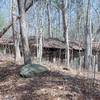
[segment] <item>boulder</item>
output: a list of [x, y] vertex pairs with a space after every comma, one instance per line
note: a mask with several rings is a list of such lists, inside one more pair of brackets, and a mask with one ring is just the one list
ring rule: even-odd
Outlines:
[[36, 75], [40, 75], [49, 71], [46, 67], [43, 66], [38, 64], [29, 64], [25, 65], [21, 68], [20, 73], [20, 75], [23, 77], [27, 77], [25, 78], [29, 77], [32, 77]]

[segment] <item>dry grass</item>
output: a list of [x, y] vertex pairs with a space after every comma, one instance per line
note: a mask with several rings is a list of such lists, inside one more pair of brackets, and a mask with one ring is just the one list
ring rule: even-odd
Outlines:
[[49, 72], [41, 76], [36, 76], [32, 78], [27, 78], [27, 79], [20, 77], [19, 73], [21, 66], [17, 65], [14, 64], [14, 63], [7, 61], [6, 63], [2, 63], [0, 66], [0, 100], [91, 100], [92, 97], [92, 100], [100, 100], [100, 85], [99, 76], [98, 77], [99, 79], [95, 80], [95, 84], [94, 81], [92, 79], [86, 78], [88, 77], [87, 74], [83, 74], [86, 72], [84, 72], [78, 73], [80, 72], [71, 69], [67, 70], [63, 70], [63, 69], [65, 66], [59, 64], [59, 65], [48, 62], [43, 63], [49, 70]]

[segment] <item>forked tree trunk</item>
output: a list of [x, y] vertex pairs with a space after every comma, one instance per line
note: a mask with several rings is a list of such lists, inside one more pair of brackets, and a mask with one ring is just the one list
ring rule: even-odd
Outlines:
[[24, 64], [27, 64], [32, 63], [30, 53], [28, 39], [28, 34], [27, 36], [28, 32], [27, 34], [28, 31], [26, 23], [26, 19], [25, 18], [26, 16], [24, 8], [24, 0], [17, 0], [18, 4], [19, 15], [21, 15], [21, 19], [19, 20], [20, 26], [20, 31], [22, 43], [23, 52], [24, 58]]
[[[24, 5], [25, 3], [24, 7], [26, 13], [33, 4], [33, 0], [25, 0], [25, 1]], [[4, 30], [0, 31], [0, 39], [10, 28], [10, 26], [11, 28], [13, 23], [12, 22], [10, 23], [4, 28], [2, 29]], [[16, 21], [21, 18], [21, 14], [20, 16], [18, 16]], [[39, 0], [34, 0], [34, 3], [38, 1]]]
[[16, 18], [17, 8], [17, 4], [16, 0], [12, 0], [12, 24], [13, 22], [12, 26], [13, 36], [15, 49], [15, 59], [16, 63], [20, 64], [21, 58], [20, 50], [19, 46], [20, 42], [20, 34], [18, 33], [16, 27], [17, 29], [17, 25], [16, 21], [17, 17]]

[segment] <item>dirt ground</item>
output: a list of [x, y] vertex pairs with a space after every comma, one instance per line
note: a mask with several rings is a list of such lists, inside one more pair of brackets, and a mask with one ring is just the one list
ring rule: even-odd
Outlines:
[[67, 70], [64, 72], [54, 70], [54, 71], [52, 70], [47, 73], [44, 74], [40, 76], [36, 76], [32, 78], [22, 78], [19, 74], [19, 73], [21, 66], [13, 64], [14, 63], [3, 63], [1, 64], [0, 65], [0, 100], [100, 100], [100, 80], [98, 79], [95, 80], [95, 81], [92, 79], [87, 79], [84, 77], [76, 75], [71, 75], [70, 72], [71, 74], [70, 70], [69, 73]]

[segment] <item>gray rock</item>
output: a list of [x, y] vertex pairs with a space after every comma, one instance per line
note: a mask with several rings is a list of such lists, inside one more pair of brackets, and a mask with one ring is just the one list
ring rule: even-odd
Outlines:
[[48, 72], [48, 69], [45, 67], [41, 65], [37, 64], [28, 64], [26, 65], [25, 65], [21, 68], [20, 73], [21, 76], [26, 77], [32, 77], [36, 75], [40, 75], [46, 72]]

